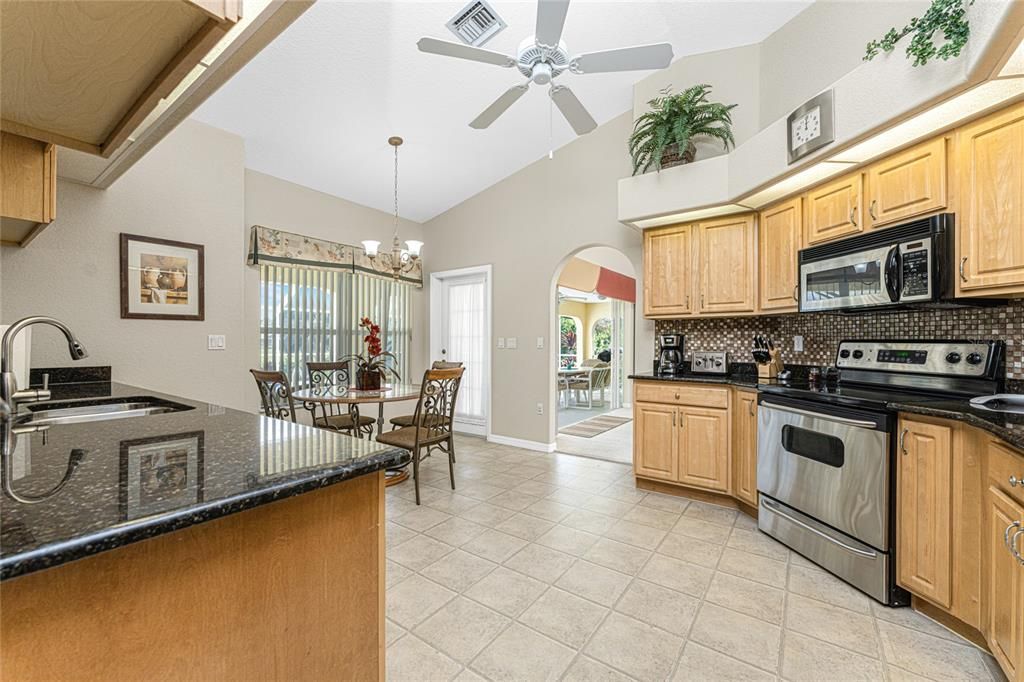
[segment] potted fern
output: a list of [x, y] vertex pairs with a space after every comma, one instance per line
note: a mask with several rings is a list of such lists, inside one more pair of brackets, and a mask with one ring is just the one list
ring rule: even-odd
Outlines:
[[661, 96], [648, 101], [651, 110], [638, 117], [629, 140], [629, 150], [633, 165], [633, 175], [646, 172], [653, 166], [658, 169], [693, 162], [695, 150], [694, 138], [706, 137], [721, 140], [726, 151], [735, 144], [731, 127], [731, 110], [737, 106], [707, 101], [712, 87], [707, 84], [699, 84], [673, 96], [670, 87], [661, 90]]

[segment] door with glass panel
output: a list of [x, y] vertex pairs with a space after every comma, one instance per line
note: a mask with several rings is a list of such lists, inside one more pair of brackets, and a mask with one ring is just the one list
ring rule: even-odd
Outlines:
[[456, 430], [486, 436], [489, 416], [490, 388], [489, 352], [490, 346], [490, 305], [489, 268], [472, 268], [431, 274], [431, 361], [461, 362], [465, 369], [456, 406]]

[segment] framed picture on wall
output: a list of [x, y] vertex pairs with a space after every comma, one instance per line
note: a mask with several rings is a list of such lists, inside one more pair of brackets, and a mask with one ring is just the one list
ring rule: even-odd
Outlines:
[[204, 249], [203, 245], [122, 233], [120, 244], [121, 318], [180, 320], [204, 320]]
[[203, 469], [204, 447], [204, 430], [142, 439], [122, 441], [120, 445], [120, 516], [123, 521], [166, 512], [203, 501], [204, 474]]

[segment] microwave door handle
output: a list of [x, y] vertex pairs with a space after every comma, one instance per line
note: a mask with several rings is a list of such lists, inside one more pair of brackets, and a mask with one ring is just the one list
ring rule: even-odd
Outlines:
[[891, 301], [896, 302], [900, 301], [902, 266], [902, 260], [899, 245], [894, 245], [889, 251], [885, 257], [884, 278], [886, 290]]

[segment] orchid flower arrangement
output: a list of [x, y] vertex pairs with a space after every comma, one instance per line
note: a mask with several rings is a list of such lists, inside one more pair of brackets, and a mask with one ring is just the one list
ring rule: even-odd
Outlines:
[[[357, 375], [369, 376], [374, 375], [381, 377], [391, 374], [397, 380], [401, 380], [398, 372], [392, 367], [388, 365], [389, 360], [397, 363], [397, 358], [392, 353], [383, 351], [380, 326], [374, 323], [367, 316], [360, 319], [359, 328], [367, 330], [363, 340], [365, 347], [365, 352], [345, 356], [342, 361], [354, 361], [357, 368]], [[363, 383], [357, 376], [357, 383]]]

